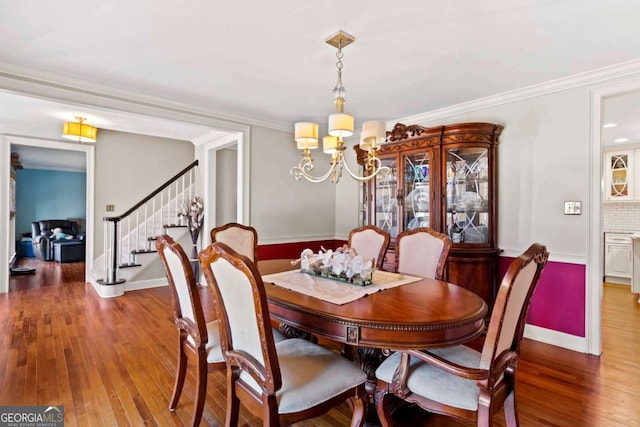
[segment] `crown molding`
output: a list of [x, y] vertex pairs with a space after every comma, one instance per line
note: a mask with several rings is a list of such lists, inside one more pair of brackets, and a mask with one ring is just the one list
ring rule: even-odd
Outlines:
[[[226, 108], [187, 104], [147, 95], [132, 91], [43, 71], [30, 69], [0, 62], [0, 90], [4, 90], [12, 93], [76, 105], [87, 105], [95, 108], [112, 109], [129, 113], [140, 114], [141, 107], [144, 114], [154, 115], [160, 113], [162, 118], [209, 126], [213, 125], [223, 131], [234, 130], [237, 125], [253, 125], [278, 130], [291, 132], [290, 122], [283, 120], [276, 120], [230, 111]], [[199, 117], [205, 120], [202, 122], [197, 121]]]
[[387, 127], [393, 127], [395, 123], [423, 124], [428, 122], [495, 106], [536, 97], [586, 85], [596, 84], [615, 79], [628, 77], [640, 73], [640, 58], [618, 64], [538, 84], [466, 102], [451, 106], [401, 118], [387, 122]]
[[222, 132], [215, 130], [206, 133], [205, 134], [191, 140], [194, 146], [198, 147], [215, 141], [224, 139], [230, 142], [238, 139], [238, 136], [236, 132], [230, 133], [226, 132]]

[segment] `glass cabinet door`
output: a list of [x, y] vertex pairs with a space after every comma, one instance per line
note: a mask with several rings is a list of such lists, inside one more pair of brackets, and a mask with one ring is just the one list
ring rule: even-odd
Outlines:
[[375, 201], [374, 224], [390, 233], [392, 239], [398, 236], [398, 216], [397, 171], [397, 162], [395, 157], [390, 158], [381, 158], [382, 166], [387, 166], [391, 169], [391, 173], [379, 175], [374, 179]]
[[409, 230], [420, 227], [431, 227], [430, 204], [430, 152], [423, 152], [403, 156], [404, 168], [404, 180], [402, 188], [404, 189], [404, 209], [403, 230]]
[[468, 243], [485, 244], [489, 242], [489, 186], [488, 149], [480, 147], [472, 147], [468, 148], [456, 148], [446, 150], [446, 163], [445, 167], [446, 181], [446, 196], [445, 207], [447, 231], [453, 243]]
[[606, 153], [606, 158], [605, 171], [606, 175], [607, 189], [605, 194], [606, 200], [624, 200], [633, 198], [632, 183], [632, 167], [633, 151], [625, 151], [623, 152]]

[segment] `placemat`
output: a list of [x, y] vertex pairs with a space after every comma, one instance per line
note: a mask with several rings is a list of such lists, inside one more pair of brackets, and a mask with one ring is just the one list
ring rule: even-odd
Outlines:
[[303, 273], [298, 270], [288, 271], [262, 276], [263, 281], [267, 282], [338, 305], [342, 305], [356, 300], [370, 294], [383, 290], [411, 283], [421, 280], [423, 278], [378, 270], [374, 271], [373, 276], [372, 284], [367, 286], [360, 286]]

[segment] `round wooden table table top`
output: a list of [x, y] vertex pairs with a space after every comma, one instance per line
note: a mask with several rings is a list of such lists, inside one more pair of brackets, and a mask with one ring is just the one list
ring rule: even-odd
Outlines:
[[[384, 349], [424, 349], [450, 346], [471, 341], [484, 331], [487, 306], [479, 296], [457, 285], [433, 279], [423, 279], [416, 282], [384, 290], [343, 305], [337, 305], [266, 282], [265, 286], [271, 316], [279, 321], [313, 334], [350, 345]], [[274, 273], [274, 265], [281, 266], [280, 271], [285, 270], [287, 263], [275, 261], [261, 265], [260, 270], [262, 274]]]

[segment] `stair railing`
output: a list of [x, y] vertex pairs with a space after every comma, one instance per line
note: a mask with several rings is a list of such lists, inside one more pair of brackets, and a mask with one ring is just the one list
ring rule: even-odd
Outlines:
[[181, 221], [179, 215], [181, 207], [189, 201], [195, 193], [196, 167], [199, 161], [196, 160], [121, 215], [103, 218], [104, 248], [103, 278], [97, 281], [103, 285], [112, 285], [124, 283], [124, 279], [119, 278], [119, 269], [127, 267], [138, 266], [136, 259], [136, 254], [155, 252], [153, 242], [158, 235], [166, 232], [166, 228], [186, 226]]

